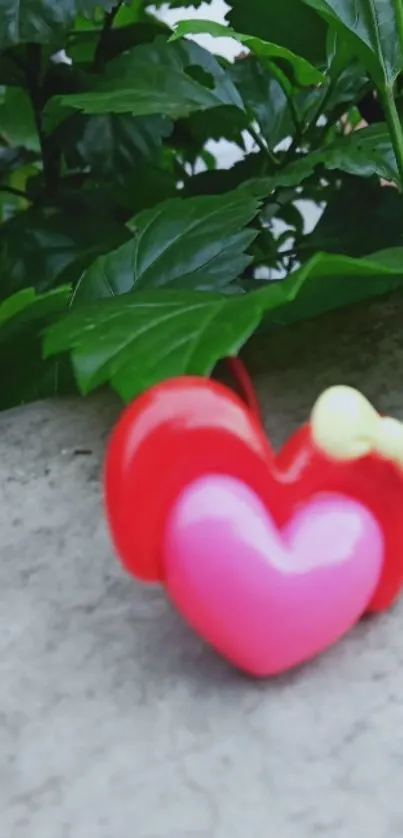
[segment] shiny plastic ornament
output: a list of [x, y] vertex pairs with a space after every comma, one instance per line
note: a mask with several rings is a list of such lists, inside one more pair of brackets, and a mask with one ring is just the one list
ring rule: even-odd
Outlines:
[[207, 378], [183, 377], [163, 382], [147, 391], [124, 411], [113, 433], [108, 447], [105, 469], [106, 510], [114, 545], [127, 571], [144, 581], [159, 581], [188, 623], [211, 645], [236, 666], [255, 676], [277, 674], [318, 654], [347, 632], [365, 612], [384, 610], [396, 599], [403, 582], [403, 424], [378, 414], [361, 394], [348, 387], [333, 387], [320, 396], [307, 423], [296, 432], [276, 456], [261, 425], [256, 397], [244, 368], [234, 358], [231, 364], [247, 403], [223, 385]]

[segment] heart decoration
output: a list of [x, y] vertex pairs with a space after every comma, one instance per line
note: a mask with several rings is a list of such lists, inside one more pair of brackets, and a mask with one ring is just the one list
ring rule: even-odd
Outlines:
[[207, 378], [179, 377], [151, 388], [126, 409], [113, 432], [108, 448], [105, 467], [106, 511], [113, 540], [126, 570], [144, 581], [160, 581], [180, 612], [195, 630], [236, 666], [258, 677], [278, 673], [308, 659], [338, 640], [365, 612], [383, 610], [395, 600], [403, 583], [403, 525], [400, 513], [403, 502], [403, 424], [379, 416], [362, 395], [349, 388], [333, 388], [320, 397], [308, 422], [295, 433], [276, 456], [254, 411], [229, 389]]
[[164, 549], [167, 590], [178, 609], [198, 633], [237, 666], [254, 675], [276, 674], [315, 655], [342, 636], [362, 615], [379, 579], [383, 560], [383, 539], [381, 530], [372, 514], [362, 505], [341, 495], [331, 495], [307, 501], [281, 531], [255, 493], [240, 481], [229, 477], [209, 476], [200, 479], [184, 490], [169, 518]]

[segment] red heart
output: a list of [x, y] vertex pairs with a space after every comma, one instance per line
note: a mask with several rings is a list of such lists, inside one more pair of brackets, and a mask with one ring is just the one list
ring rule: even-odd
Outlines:
[[[312, 443], [309, 423], [299, 429], [288, 441], [276, 458], [276, 467], [281, 478], [290, 474], [294, 477], [285, 487], [287, 500], [291, 508], [295, 509], [301, 499], [311, 497], [322, 491], [340, 492], [360, 502], [371, 511], [381, 526], [384, 537], [385, 553], [383, 569], [379, 583], [366, 610], [370, 612], [378, 612], [391, 606], [399, 594], [403, 583], [403, 518], [401, 512], [403, 508], [403, 474], [395, 464], [375, 454], [345, 462], [330, 459]], [[281, 515], [285, 507], [280, 503], [277, 509], [279, 522], [286, 519]]]
[[324, 492], [337, 492], [359, 501], [371, 511], [382, 528], [385, 544], [385, 559], [380, 581], [367, 610], [375, 611], [388, 607], [398, 594], [403, 581], [403, 482], [401, 472], [390, 462], [373, 455], [355, 461], [341, 462], [332, 460], [313, 445], [308, 423], [293, 435], [280, 453], [275, 456], [260, 424], [240, 399], [224, 386], [208, 379], [183, 377], [167, 381], [149, 390], [126, 409], [116, 427], [108, 448], [105, 474], [106, 508], [112, 535], [120, 557], [129, 571], [143, 580], [164, 581], [162, 546], [169, 513], [182, 490], [196, 479], [209, 474], [220, 474], [237, 478], [251, 488], [262, 501], [278, 526], [282, 527], [297, 511], [301, 502]]

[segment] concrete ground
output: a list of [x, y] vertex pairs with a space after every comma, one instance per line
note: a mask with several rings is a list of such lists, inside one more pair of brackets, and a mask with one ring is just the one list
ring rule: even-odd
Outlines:
[[[115, 559], [103, 520], [99, 475], [106, 437], [120, 408], [113, 396], [103, 394], [87, 400], [36, 404], [0, 415], [0, 838], [282, 838], [399, 838], [403, 833], [403, 601], [389, 614], [360, 623], [342, 642], [310, 664], [272, 681], [254, 682], [236, 673], [198, 640], [171, 609], [160, 590], [139, 585], [123, 573]], [[249, 352], [270, 431], [277, 442], [306, 416], [319, 390], [331, 383], [346, 382], [362, 388], [382, 409], [403, 418], [403, 303], [400, 297], [332, 316], [254, 345]]]

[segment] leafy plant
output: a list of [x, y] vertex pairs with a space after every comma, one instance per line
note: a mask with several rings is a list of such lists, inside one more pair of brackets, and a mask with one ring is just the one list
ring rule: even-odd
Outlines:
[[[279, 5], [262, 0], [229, 0], [228, 26], [192, 17], [187, 0], [171, 0], [171, 8], [184, 7], [182, 20], [173, 30], [164, 23], [149, 0], [37, 0], [23, 4], [15, 0], [3, 0], [0, 23], [0, 331], [1, 409], [56, 393], [87, 392], [107, 382], [127, 401], [163, 377], [187, 373], [210, 374], [221, 357], [238, 353], [257, 327], [279, 328], [322, 312], [403, 287], [403, 8], [400, 0], [284, 0]], [[233, 63], [194, 43], [194, 34], [230, 38], [240, 50]], [[228, 168], [217, 152], [216, 140], [231, 144], [238, 159]], [[307, 231], [301, 201], [310, 202], [319, 218], [313, 231]]]

